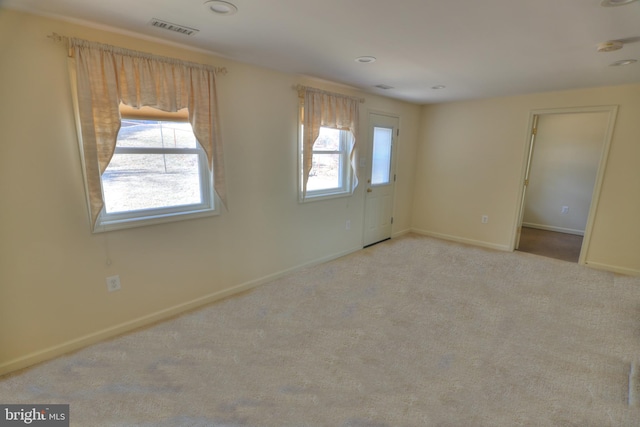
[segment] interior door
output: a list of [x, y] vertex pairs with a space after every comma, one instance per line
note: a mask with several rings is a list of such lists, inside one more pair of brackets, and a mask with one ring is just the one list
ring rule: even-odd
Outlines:
[[395, 183], [395, 152], [399, 119], [395, 117], [371, 113], [369, 122], [368, 143], [369, 150], [368, 165], [368, 177], [366, 185], [365, 202], [365, 215], [364, 246], [368, 246], [390, 238], [392, 233], [394, 193]]
[[524, 182], [523, 191], [520, 209], [520, 213], [515, 244], [516, 251], [519, 248], [522, 230], [522, 225], [524, 214], [524, 208], [525, 204], [527, 187], [528, 187], [531, 169], [531, 163], [533, 155], [535, 140], [537, 132], [538, 115], [534, 115], [532, 121], [531, 134], [529, 148], [528, 153], [528, 157], [526, 165]]

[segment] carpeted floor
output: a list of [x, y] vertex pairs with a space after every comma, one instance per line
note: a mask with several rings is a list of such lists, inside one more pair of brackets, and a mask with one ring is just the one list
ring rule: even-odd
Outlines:
[[571, 262], [578, 262], [582, 244], [583, 236], [544, 230], [526, 227], [522, 227], [520, 242], [518, 251], [530, 253]]
[[590, 269], [586, 267], [521, 252], [505, 253], [408, 234], [328, 263], [300, 270], [245, 294], [233, 297], [164, 323], [117, 338], [0, 379], [0, 403], [70, 403], [72, 426], [292, 426], [394, 427], [431, 426], [640, 426], [640, 408], [628, 406], [628, 379], [630, 363], [640, 360], [640, 279]]

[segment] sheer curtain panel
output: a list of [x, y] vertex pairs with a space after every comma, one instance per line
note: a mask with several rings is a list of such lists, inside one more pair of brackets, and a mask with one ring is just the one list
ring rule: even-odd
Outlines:
[[170, 112], [174, 112], [184, 108], [188, 109], [190, 122], [197, 140], [206, 152], [216, 194], [222, 202], [226, 204], [222, 143], [219, 136], [215, 79], [215, 68], [207, 66], [148, 54], [79, 39], [71, 38], [69, 42], [70, 51], [75, 59], [78, 110], [81, 132], [85, 174], [87, 182], [91, 223], [94, 230], [100, 214], [104, 208], [104, 203], [100, 179], [114, 154], [118, 132], [121, 125], [119, 109], [120, 102], [135, 108], [147, 106]]

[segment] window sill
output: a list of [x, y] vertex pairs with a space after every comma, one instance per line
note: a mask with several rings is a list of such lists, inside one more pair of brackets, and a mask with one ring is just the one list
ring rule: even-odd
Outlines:
[[147, 226], [193, 219], [220, 215], [218, 210], [206, 208], [205, 209], [183, 212], [151, 215], [143, 217], [120, 219], [99, 219], [92, 233], [99, 233]]
[[309, 194], [303, 199], [301, 194], [298, 201], [301, 203], [306, 203], [318, 201], [338, 198], [349, 197], [353, 195], [353, 193], [349, 191], [340, 191], [338, 192], [331, 192], [316, 194]]

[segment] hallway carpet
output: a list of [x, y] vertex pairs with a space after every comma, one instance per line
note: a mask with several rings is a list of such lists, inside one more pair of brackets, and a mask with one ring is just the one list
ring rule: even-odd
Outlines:
[[525, 252], [566, 261], [577, 263], [579, 259], [583, 237], [578, 235], [568, 234], [532, 228], [523, 227], [518, 251]]

